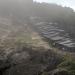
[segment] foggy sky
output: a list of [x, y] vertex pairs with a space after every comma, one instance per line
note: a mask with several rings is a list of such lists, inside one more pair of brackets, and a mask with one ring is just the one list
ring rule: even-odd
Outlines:
[[51, 3], [55, 3], [59, 5], [70, 7], [74, 9], [75, 11], [75, 0], [35, 0], [33, 1], [44, 2]]

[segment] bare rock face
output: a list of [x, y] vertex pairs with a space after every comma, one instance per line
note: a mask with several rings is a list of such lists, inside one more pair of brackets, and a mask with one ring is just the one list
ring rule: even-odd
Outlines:
[[15, 64], [22, 63], [22, 61], [27, 61], [25, 60], [29, 59], [30, 56], [27, 52], [23, 51], [25, 52], [17, 53], [13, 54], [11, 57], [12, 63]]
[[25, 64], [27, 63], [24, 64], [24, 63], [21, 64], [14, 67], [12, 67], [8, 70], [6, 71], [4, 75], [34, 75], [38, 74], [39, 70], [40, 72], [41, 66], [40, 64], [35, 64], [29, 63]]
[[35, 47], [35, 48], [32, 46], [25, 46], [22, 48], [19, 47], [15, 49], [11, 49], [13, 50], [9, 53], [5, 54], [4, 53], [1, 60], [0, 58], [0, 75], [40, 75], [45, 71], [50, 71], [54, 69], [56, 68], [54, 67], [58, 66], [56, 65], [60, 63], [60, 56], [59, 56], [53, 52], [49, 49], [47, 51], [47, 49]]
[[2, 74], [8, 69], [16, 65], [23, 63], [25, 63], [29, 60], [30, 56], [28, 52], [24, 51], [20, 51], [20, 53], [17, 49], [16, 51], [13, 51], [8, 54], [3, 52], [3, 53], [0, 54], [0, 75], [4, 75]]

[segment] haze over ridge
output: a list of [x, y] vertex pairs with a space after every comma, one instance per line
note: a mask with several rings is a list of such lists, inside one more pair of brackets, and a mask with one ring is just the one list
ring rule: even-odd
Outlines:
[[75, 0], [33, 0], [39, 2], [40, 2], [53, 3], [60, 5], [69, 7], [75, 10]]

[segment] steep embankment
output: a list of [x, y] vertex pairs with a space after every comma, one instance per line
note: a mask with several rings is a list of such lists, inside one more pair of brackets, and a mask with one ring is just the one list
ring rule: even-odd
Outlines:
[[[55, 68], [56, 68], [57, 65], [60, 61], [61, 63], [61, 57], [60, 57], [55, 53], [51, 51], [49, 46], [48, 43], [42, 40], [42, 36], [41, 38], [37, 32], [36, 32], [28, 25], [26, 24], [22, 25], [18, 24], [20, 23], [13, 25], [12, 20], [6, 19], [7, 18], [2, 18], [0, 21], [1, 40], [0, 41], [1, 41], [0, 44], [0, 62], [1, 60], [0, 65], [0, 74], [3, 75], [25, 75], [25, 74], [27, 75], [40, 74], [38, 73], [42, 74], [44, 70], [46, 70], [48, 68], [52, 70]], [[52, 67], [51, 68], [47, 67], [49, 66], [52, 65]]]
[[[33, 29], [30, 25], [24, 24], [25, 25], [20, 25], [20, 23], [14, 25], [13, 26], [12, 21], [11, 19], [10, 24], [8, 24], [9, 22], [7, 24], [6, 18], [4, 22], [4, 20], [0, 22], [1, 23], [0, 25], [1, 29], [0, 30], [5, 30], [6, 32], [6, 33], [2, 31], [0, 46], [0, 74], [3, 75], [37, 75], [48, 74], [46, 75], [50, 74], [53, 75], [57, 73], [65, 71], [67, 73], [66, 75], [68, 74], [68, 70], [67, 72], [64, 68], [60, 70], [58, 69], [63, 66], [61, 65], [63, 64], [59, 65], [63, 60], [62, 59], [64, 55], [63, 54], [67, 55], [65, 54], [67, 53], [64, 53], [60, 52], [55, 49], [51, 47], [51, 49], [48, 43], [46, 41], [42, 40], [44, 38], [42, 37], [35, 31]], [[9, 32], [11, 33], [8, 33]]]

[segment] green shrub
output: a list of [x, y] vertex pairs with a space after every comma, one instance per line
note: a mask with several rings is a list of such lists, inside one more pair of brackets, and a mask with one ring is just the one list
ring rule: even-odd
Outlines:
[[67, 60], [58, 65], [58, 68], [62, 68], [67, 70], [68, 71], [70, 75], [75, 75], [75, 61], [69, 60]]

